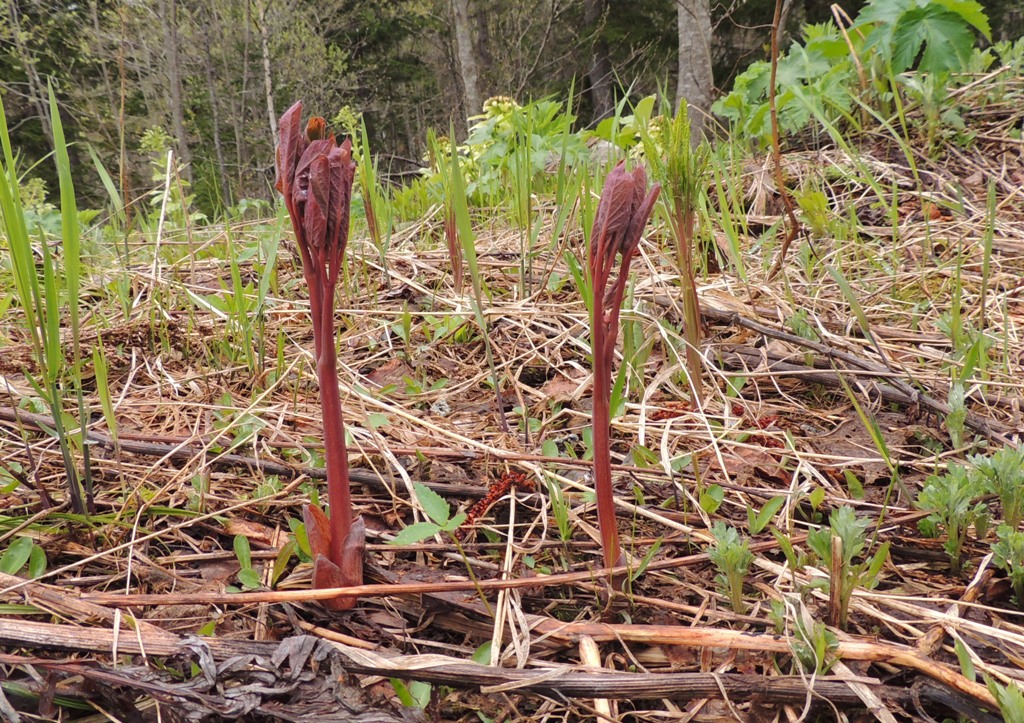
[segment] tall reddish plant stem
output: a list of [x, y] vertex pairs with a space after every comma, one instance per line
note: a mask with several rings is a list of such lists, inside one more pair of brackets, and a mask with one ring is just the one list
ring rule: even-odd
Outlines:
[[[593, 407], [592, 411], [594, 462], [594, 479], [604, 564], [608, 568], [622, 565], [622, 556], [615, 517], [610, 448], [610, 398], [612, 383], [612, 367], [618, 330], [620, 311], [631, 262], [661, 188], [657, 183], [648, 192], [646, 172], [641, 167], [629, 173], [621, 162], [607, 177], [596, 214], [588, 251], [588, 261], [593, 297], [591, 307], [591, 333], [593, 364]], [[616, 259], [621, 254], [619, 274], [612, 280]]]
[[[328, 135], [323, 118], [311, 118], [304, 134], [301, 125], [301, 102], [292, 106], [280, 119], [280, 140], [277, 151], [278, 188], [284, 196], [302, 260], [304, 278], [309, 289], [317, 373], [320, 388], [330, 519], [317, 507], [308, 504], [302, 511], [314, 560], [313, 587], [335, 587], [361, 584], [364, 529], [361, 519], [353, 520], [344, 425], [338, 382], [334, 319], [334, 298], [348, 238], [349, 212], [355, 169], [349, 140], [339, 146], [332, 135]], [[347, 597], [325, 603], [336, 609], [351, 607], [355, 601]]]

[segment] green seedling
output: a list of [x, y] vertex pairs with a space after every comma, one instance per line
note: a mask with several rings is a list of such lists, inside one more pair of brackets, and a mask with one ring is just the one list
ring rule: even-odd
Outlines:
[[708, 160], [707, 146], [703, 144], [694, 146], [691, 141], [691, 129], [687, 104], [683, 100], [672, 122], [661, 116], [662, 124], [640, 124], [645, 155], [655, 179], [667, 190], [662, 197], [663, 210], [668, 218], [675, 243], [680, 279], [683, 310], [686, 366], [692, 389], [699, 403], [702, 399], [701, 368], [701, 333], [700, 310], [695, 278], [695, 222], [704, 188], [704, 175]]
[[951, 442], [954, 449], [959, 449], [963, 447], [966, 416], [967, 416], [964, 388], [962, 382], [956, 381], [951, 386], [948, 398], [948, 403], [950, 410], [945, 417], [945, 424], [950, 436]]
[[250, 544], [248, 538], [241, 534], [234, 536], [233, 545], [234, 552], [240, 566], [240, 570], [237, 575], [238, 580], [244, 590], [251, 590], [259, 588], [262, 583], [259, 572], [253, 568], [252, 563]]
[[717, 484], [711, 484], [700, 492], [698, 502], [701, 509], [708, 515], [713, 515], [719, 508], [724, 501], [725, 493], [724, 488]]
[[838, 648], [839, 640], [835, 633], [831, 631], [825, 623], [808, 615], [797, 617], [795, 628], [796, 636], [792, 643], [794, 653], [805, 670], [813, 671], [815, 675], [823, 675], [828, 672], [835, 660], [834, 653]]
[[747, 611], [743, 598], [743, 584], [754, 556], [749, 547], [749, 540], [741, 539], [737, 530], [721, 521], [716, 521], [712, 529], [716, 544], [708, 550], [709, 557], [719, 572], [715, 579], [721, 593], [729, 598], [734, 613], [742, 615]]
[[552, 514], [559, 532], [560, 539], [563, 543], [567, 542], [572, 538], [573, 530], [569, 514], [569, 505], [561, 485], [554, 479], [546, 476], [545, 483], [549, 493]]
[[403, 706], [410, 708], [418, 708], [422, 710], [426, 709], [430, 702], [433, 688], [431, 683], [422, 681], [409, 681], [408, 683], [397, 678], [391, 678], [390, 682], [399, 700]]
[[1002, 507], [1003, 520], [1006, 526], [1013, 530], [1017, 530], [1024, 519], [1024, 449], [1018, 448], [1004, 447], [991, 456], [976, 455], [967, 458], [974, 468], [973, 477], [979, 480], [987, 491], [998, 496]]
[[748, 522], [748, 530], [751, 535], [756, 535], [765, 530], [786, 501], [786, 496], [775, 496], [768, 500], [764, 505], [760, 511], [756, 511], [754, 508], [748, 505], [746, 509]]
[[938, 537], [941, 528], [947, 536], [944, 548], [950, 559], [951, 570], [958, 575], [962, 567], [961, 556], [970, 528], [974, 526], [978, 538], [984, 537], [989, 521], [989, 509], [986, 502], [973, 502], [985, 493], [985, 488], [960, 465], [951, 464], [945, 474], [929, 477], [915, 504], [920, 509], [933, 511], [930, 515], [919, 522], [919, 530], [928, 537]]
[[996, 700], [1002, 715], [1005, 721], [1024, 721], [1024, 694], [1020, 685], [1015, 682], [1009, 682], [1004, 686], [991, 677], [986, 676], [987, 688]]
[[41, 576], [45, 571], [47, 563], [45, 551], [29, 537], [19, 537], [12, 542], [0, 558], [0, 572], [9, 575], [17, 575], [26, 569], [28, 579], [35, 579]]
[[453, 535], [466, 520], [466, 513], [461, 512], [452, 516], [449, 503], [428, 487], [420, 483], [414, 483], [414, 488], [418, 500], [429, 521], [420, 521], [406, 527], [397, 534], [389, 543], [393, 545], [407, 545], [419, 543], [441, 532]]
[[998, 567], [1006, 572], [1015, 594], [1018, 607], [1024, 608], [1024, 532], [1002, 525], [997, 529], [998, 541], [992, 546], [992, 550], [995, 563]]
[[[50, 118], [53, 131], [54, 157], [60, 183], [61, 253], [58, 258], [51, 251], [49, 240], [41, 229], [29, 227], [26, 210], [22, 204], [15, 154], [11, 144], [4, 107], [0, 101], [0, 145], [4, 154], [0, 166], [0, 233], [8, 247], [15, 292], [38, 370], [38, 375], [28, 375], [27, 380], [46, 403], [53, 422], [53, 430], [61, 452], [69, 498], [73, 513], [81, 515], [94, 512], [89, 445], [82, 443], [88, 422], [82, 385], [83, 369], [80, 340], [81, 257], [80, 218], [77, 209], [69, 156], [56, 99], [51, 88], [49, 94]], [[67, 413], [65, 402], [70, 390], [77, 398], [79, 420]], [[42, 253], [41, 273], [33, 249], [33, 234], [38, 230], [41, 237], [40, 249]], [[75, 461], [76, 453], [81, 455], [82, 467], [80, 472]], [[65, 354], [65, 342], [70, 339], [70, 354]]]
[[889, 543], [885, 543], [879, 547], [874, 556], [859, 563], [853, 561], [867, 551], [868, 543], [865, 533], [870, 523], [867, 519], [858, 519], [852, 508], [844, 506], [832, 512], [829, 526], [808, 532], [807, 544], [828, 569], [830, 576], [830, 623], [844, 630], [847, 626], [849, 606], [854, 590], [858, 587], [872, 589], [877, 585], [879, 575], [888, 555]]

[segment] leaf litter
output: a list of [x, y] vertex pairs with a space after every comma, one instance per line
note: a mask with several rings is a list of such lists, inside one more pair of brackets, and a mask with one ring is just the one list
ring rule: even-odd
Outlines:
[[[613, 411], [610, 445], [626, 587], [617, 593], [603, 574], [588, 450], [591, 388], [587, 312], [559, 248], [585, 258], [575, 213], [564, 238], [551, 238], [556, 209], [543, 206], [534, 277], [519, 285], [519, 233], [496, 222], [478, 229], [477, 249], [488, 299], [485, 311], [510, 430], [499, 425], [482, 341], [467, 297], [456, 293], [435, 217], [397, 230], [382, 268], [374, 250], [356, 227], [350, 277], [340, 281], [338, 362], [356, 510], [367, 521], [366, 580], [354, 609], [334, 614], [321, 607], [297, 521], [312, 496], [323, 496], [323, 453], [301, 262], [282, 253], [261, 332], [277, 348], [254, 369], [223, 362], [224, 318], [187, 300], [231, 286], [221, 260], [133, 273], [141, 303], [127, 323], [99, 307], [82, 339], [86, 357], [102, 339], [120, 432], [114, 440], [99, 417], [91, 429], [98, 513], [88, 522], [67, 515], [60, 455], [42, 410], [31, 409], [30, 354], [15, 341], [2, 355], [9, 400], [0, 413], [0, 470], [20, 483], [3, 496], [2, 549], [27, 536], [45, 552], [45, 572], [29, 582], [21, 567], [2, 573], [0, 713], [12, 719], [99, 718], [115, 710], [119, 720], [551, 720], [609, 714], [634, 720], [790, 717], [841, 710], [889, 721], [964, 716], [1000, 720], [985, 675], [1003, 685], [1024, 679], [1024, 628], [1007, 579], [990, 556], [995, 530], [967, 535], [962, 574], [952, 574], [942, 541], [921, 536], [914, 497], [930, 475], [966, 458], [946, 429], [950, 381], [966, 364], [947, 332], [954, 277], [961, 283], [961, 319], [995, 338], [984, 383], [967, 388], [965, 426], [980, 450], [1019, 444], [1024, 366], [1020, 338], [1024, 245], [1023, 162], [1006, 113], [978, 121], [978, 143], [918, 159], [919, 181], [886, 137], [866, 137], [854, 159], [834, 146], [786, 153], [784, 175], [792, 188], [821, 187], [833, 214], [856, 216], [851, 239], [803, 238], [780, 277], [768, 282], [778, 196], [757, 170], [741, 178], [758, 200], [742, 226], [747, 281], [728, 270], [698, 276], [705, 329], [703, 409], [693, 406], [678, 346], [681, 319], [670, 238], [660, 223], [640, 243], [623, 320], [651, 342], [647, 361], [625, 376], [622, 407]], [[812, 555], [806, 537], [843, 507], [867, 522], [867, 555], [891, 544], [875, 586], [852, 591], [846, 631], [830, 622], [830, 561]], [[734, 613], [708, 554], [716, 521], [735, 527], [754, 556], [741, 591], [746, 610]], [[473, 513], [457, 539], [441, 534], [402, 546], [388, 543], [403, 527], [427, 520], [412, 491], [424, 483], [457, 512]], [[996, 189], [990, 274], [982, 292], [987, 184]], [[233, 539], [245, 536], [260, 586], [243, 587]], [[869, 322], [869, 335], [825, 265], [839, 268]], [[859, 174], [865, 169], [894, 197], [877, 198]], [[256, 242], [260, 228], [233, 228], [234, 243]], [[402, 706], [402, 691], [424, 693], [425, 709]], [[769, 503], [778, 511], [754, 534], [751, 523]], [[698, 231], [723, 249], [718, 225]], [[621, 336], [613, 368], [629, 363]], [[56, 500], [49, 509], [40, 503], [40, 487]], [[504, 484], [513, 474], [531, 484]]]

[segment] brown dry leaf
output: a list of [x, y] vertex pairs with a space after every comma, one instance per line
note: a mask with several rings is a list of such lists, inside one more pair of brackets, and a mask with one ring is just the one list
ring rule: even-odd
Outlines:
[[578, 378], [572, 378], [559, 372], [549, 380], [541, 387], [541, 391], [550, 402], [578, 401], [589, 382], [588, 375], [583, 375]]
[[403, 359], [393, 358], [372, 371], [365, 375], [366, 380], [372, 384], [381, 388], [392, 385], [403, 386], [403, 381], [405, 377], [414, 376], [414, 371]]
[[278, 531], [263, 524], [241, 519], [232, 519], [225, 522], [225, 532], [231, 536], [242, 535], [250, 540], [264, 544], [271, 547], [275, 546]]
[[212, 562], [201, 565], [200, 570], [200, 575], [203, 580], [214, 582], [224, 582], [237, 573], [240, 569], [240, 564], [235, 560], [225, 560]]

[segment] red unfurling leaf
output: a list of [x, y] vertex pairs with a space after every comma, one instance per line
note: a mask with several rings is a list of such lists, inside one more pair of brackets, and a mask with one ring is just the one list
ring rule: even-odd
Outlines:
[[328, 163], [326, 157], [321, 155], [315, 158], [310, 166], [309, 181], [309, 191], [306, 202], [303, 221], [306, 240], [310, 247], [319, 253], [324, 247], [327, 235], [328, 219], [327, 219], [329, 195]]
[[[330, 165], [330, 195], [331, 199], [328, 216], [329, 240], [339, 259], [343, 253], [348, 239], [348, 230], [350, 218], [350, 205], [355, 172], [355, 164], [352, 159], [351, 142], [347, 139], [342, 145], [332, 148], [328, 157]], [[332, 275], [336, 276], [337, 270], [332, 268]]]
[[298, 101], [281, 116], [279, 123], [279, 130], [280, 140], [277, 150], [277, 175], [276, 188], [288, 198], [291, 194], [291, 189], [294, 179], [298, 162], [306, 147], [306, 139], [302, 132], [301, 121], [302, 102]]
[[619, 163], [608, 175], [601, 196], [594, 224], [594, 229], [596, 233], [592, 235], [591, 242], [597, 241], [603, 234], [610, 238], [625, 230], [629, 223], [636, 193], [634, 186], [635, 181], [632, 175], [625, 171], [623, 163]]

